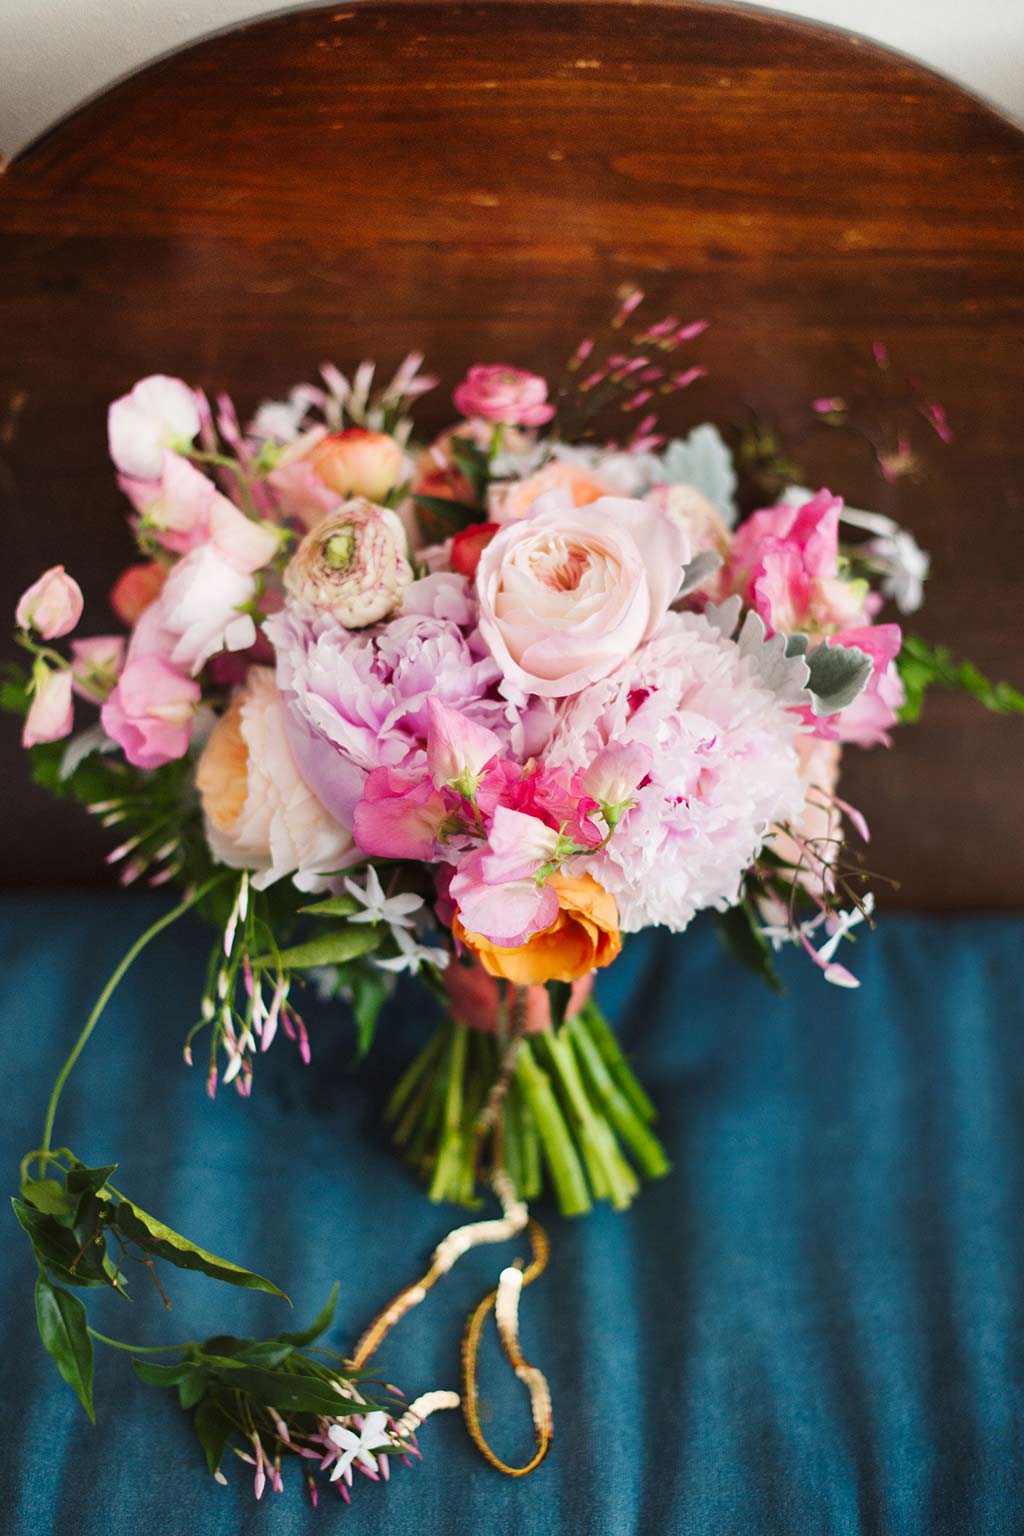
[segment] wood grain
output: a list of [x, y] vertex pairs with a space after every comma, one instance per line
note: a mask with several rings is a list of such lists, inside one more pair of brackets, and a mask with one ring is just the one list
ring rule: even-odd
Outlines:
[[[263, 22], [206, 41], [131, 78], [78, 112], [15, 161], [0, 184], [0, 504], [6, 541], [0, 605], [7, 612], [27, 577], [63, 559], [87, 589], [89, 629], [110, 625], [104, 593], [132, 550], [104, 447], [105, 405], [143, 373], [160, 370], [234, 392], [242, 409], [312, 373], [322, 359], [395, 361], [412, 344], [424, 346], [447, 386], [426, 402], [427, 425], [446, 420], [449, 388], [471, 360], [503, 359], [554, 372], [577, 339], [601, 320], [617, 284], [638, 279], [657, 308], [714, 321], [699, 349], [710, 379], [672, 401], [670, 426], [735, 418], [747, 404], [797, 437], [809, 477], [909, 523], [935, 556], [924, 629], [1021, 686], [1022, 336], [1024, 309], [1024, 136], [993, 112], [921, 67], [855, 39], [769, 14], [703, 5], [516, 1], [413, 3], [334, 5]], [[851, 759], [845, 786], [875, 826], [872, 863], [903, 878], [898, 902], [927, 907], [1016, 905], [1024, 899], [1021, 802], [1022, 723], [992, 719], [959, 699], [938, 699], [892, 752]], [[919, 483], [884, 484], [866, 446], [811, 429], [810, 399], [852, 389], [875, 337], [946, 406], [957, 435]], [[4, 878], [11, 883], [103, 879], [96, 829], [24, 784], [24, 766], [8, 723], [3, 736]]]

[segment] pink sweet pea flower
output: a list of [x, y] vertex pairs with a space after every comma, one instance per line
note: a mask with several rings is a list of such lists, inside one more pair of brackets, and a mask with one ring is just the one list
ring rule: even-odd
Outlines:
[[251, 574], [269, 563], [280, 549], [280, 533], [272, 525], [251, 520], [187, 459], [170, 452], [164, 452], [162, 476], [157, 497], [146, 509], [143, 526], [153, 529], [162, 546], [177, 553], [185, 554], [208, 542], [239, 571]]
[[897, 722], [899, 710], [905, 701], [905, 691], [895, 663], [902, 644], [901, 628], [896, 623], [847, 629], [834, 637], [836, 643], [854, 646], [872, 658], [874, 667], [866, 688], [849, 706], [834, 717], [839, 739], [864, 747], [881, 744], [891, 746], [889, 731]]
[[560, 841], [559, 831], [533, 816], [500, 805], [494, 812], [488, 836], [488, 847], [479, 855], [476, 866], [481, 878], [491, 885], [534, 877], [540, 868], [555, 859]]
[[451, 899], [456, 903], [461, 921], [468, 932], [480, 934], [494, 944], [508, 948], [518, 947], [535, 934], [551, 926], [558, 916], [559, 904], [557, 893], [550, 885], [538, 885], [534, 878], [525, 878], [495, 884], [484, 876], [484, 854], [476, 853], [465, 860], [451, 880], [449, 890]]
[[120, 472], [135, 479], [154, 480], [162, 475], [164, 449], [179, 448], [192, 443], [201, 428], [201, 416], [196, 394], [183, 380], [155, 374], [138, 382], [130, 392], [112, 403], [108, 415], [108, 440], [111, 457]]
[[431, 695], [427, 701], [428, 722], [426, 751], [428, 772], [436, 789], [452, 787], [467, 798], [473, 798], [485, 768], [504, 749], [500, 738], [492, 731]]
[[101, 713], [102, 726], [108, 735], [120, 745], [131, 765], [145, 769], [154, 768], [185, 755], [188, 748], [196, 706], [202, 696], [199, 685], [158, 656], [150, 655], [128, 662], [116, 687], [104, 704]]
[[146, 607], [131, 638], [129, 648], [130, 661], [146, 655], [164, 656], [174, 667], [196, 675], [212, 656], [224, 649], [231, 651], [248, 650], [256, 641], [257, 631], [254, 619], [246, 610], [256, 595], [256, 579], [229, 562], [211, 544], [204, 544], [187, 555], [173, 568], [157, 600]]
[[538, 427], [550, 421], [555, 414], [555, 407], [547, 402], [548, 386], [543, 377], [506, 365], [475, 365], [454, 392], [453, 398], [456, 408], [466, 417], [477, 417], [498, 424], [528, 427]]
[[22, 744], [25, 748], [62, 739], [70, 733], [73, 723], [72, 673], [67, 669], [51, 670], [41, 663], [34, 669], [34, 690], [32, 700], [22, 733]]
[[735, 533], [723, 585], [728, 585], [750, 603], [765, 623], [769, 633], [803, 631], [818, 633], [859, 623], [864, 617], [866, 592], [864, 586], [839, 579], [838, 528], [842, 500], [824, 490], [800, 507], [786, 503], [754, 513]]
[[404, 858], [428, 862], [434, 858], [439, 834], [447, 813], [444, 798], [435, 789], [428, 778], [405, 774], [385, 767], [373, 770], [366, 778], [363, 794], [353, 813], [353, 832], [356, 844], [366, 854], [390, 858]]
[[610, 812], [614, 812], [628, 805], [638, 787], [649, 774], [653, 764], [653, 752], [642, 742], [611, 743], [601, 750], [581, 776], [579, 783], [584, 793]]
[[72, 663], [71, 669], [76, 691], [87, 698], [105, 697], [113, 687], [124, 664], [126, 643], [124, 636], [108, 635], [76, 640], [71, 643]]
[[24, 630], [35, 629], [45, 641], [63, 637], [75, 628], [82, 614], [84, 603], [80, 587], [65, 571], [62, 564], [50, 568], [22, 594], [16, 609], [16, 623]]

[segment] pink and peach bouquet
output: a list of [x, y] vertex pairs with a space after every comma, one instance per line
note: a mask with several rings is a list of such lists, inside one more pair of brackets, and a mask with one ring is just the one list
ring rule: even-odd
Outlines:
[[[474, 365], [453, 391], [456, 419], [437, 435], [418, 435], [413, 412], [436, 383], [413, 353], [382, 387], [368, 362], [348, 377], [332, 367], [241, 423], [232, 402], [161, 374], [145, 378], [109, 407], [109, 448], [139, 553], [110, 593], [118, 630], [82, 638], [83, 591], [59, 563], [26, 589], [14, 617], [31, 670], [12, 672], [2, 698], [24, 717], [22, 738], [41, 783], [81, 800], [117, 842], [108, 856], [124, 881], [176, 882], [217, 926], [206, 989], [183, 1047], [189, 1066], [205, 1043], [205, 1086], [251, 1094], [258, 1060], [282, 1034], [308, 1062], [315, 1048], [299, 1008], [303, 987], [346, 1004], [363, 1054], [400, 974], [419, 977], [440, 1011], [385, 1109], [396, 1140], [437, 1199], [474, 1203], [486, 1184], [500, 1192], [506, 1215], [481, 1242], [526, 1228], [526, 1204], [548, 1184], [564, 1213], [579, 1214], [601, 1199], [620, 1209], [669, 1165], [654, 1128], [655, 1112], [594, 998], [593, 979], [640, 929], [683, 930], [705, 912], [735, 954], [776, 985], [773, 952], [794, 943], [833, 985], [857, 986], [845, 954], [875, 906], [854, 840], [867, 841], [865, 819], [837, 793], [843, 749], [888, 747], [898, 722], [916, 717], [929, 684], [963, 688], [992, 709], [1021, 711], [1024, 698], [901, 629], [920, 602], [929, 559], [892, 519], [849, 507], [830, 489], [804, 489], [763, 424], [727, 438], [707, 422], [667, 437], [653, 408], [690, 398], [705, 369], [679, 360], [705, 330], [704, 322], [638, 321], [636, 292], [625, 294], [606, 341], [582, 341], [557, 382], [508, 364]], [[19, 1215], [41, 1258], [43, 1339], [91, 1412], [91, 1343], [66, 1284], [119, 1284], [103, 1234], [235, 1284], [276, 1288], [158, 1225], [51, 1139], [59, 1089], [99, 1014], [95, 1010], [53, 1093], [42, 1146], [28, 1154]], [[279, 1484], [282, 1455], [318, 1457], [347, 1491], [354, 1467], [379, 1476], [438, 1400], [396, 1416], [366, 1399], [341, 1367], [330, 1389], [296, 1356], [286, 1370], [299, 1417], [286, 1425], [270, 1398], [252, 1406], [257, 1491]], [[922, 430], [949, 437], [943, 411], [911, 390], [903, 404]], [[809, 404], [809, 421], [857, 430], [846, 402], [830, 395]], [[915, 460], [901, 425], [898, 452], [878, 449], [879, 472], [890, 480]], [[216, 1400], [219, 1364], [187, 1358], [175, 1383], [203, 1380]], [[440, 1246], [447, 1264], [475, 1240], [465, 1227]], [[298, 1347], [286, 1336], [254, 1347], [261, 1362]]]
[[[398, 973], [418, 974], [444, 1002], [447, 1018], [398, 1085], [387, 1115], [435, 1198], [471, 1199], [486, 1161], [484, 1107], [498, 1083], [505, 1129], [489, 1139], [526, 1197], [549, 1176], [564, 1211], [584, 1211], [594, 1197], [628, 1205], [641, 1174], [665, 1171], [652, 1114], [591, 994], [593, 974], [616, 959], [626, 935], [657, 925], [681, 933], [701, 911], [713, 914], [736, 953], [774, 979], [772, 951], [795, 942], [832, 984], [855, 986], [843, 943], [874, 906], [845, 829], [866, 840], [864, 819], [836, 793], [843, 746], [882, 747], [931, 681], [961, 682], [994, 707], [1014, 707], [1004, 691], [903, 634], [896, 616], [918, 606], [929, 559], [892, 520], [846, 507], [840, 495], [778, 482], [765, 505], [755, 501], [772, 457], [761, 451], [752, 485], [714, 425], [667, 440], [651, 407], [695, 386], [705, 370], [677, 362], [705, 323], [637, 322], [634, 292], [615, 313], [608, 342], [583, 341], [557, 384], [508, 364], [474, 365], [452, 393], [458, 419], [431, 439], [417, 440], [412, 411], [436, 384], [413, 353], [382, 388], [367, 362], [350, 379], [331, 366], [241, 425], [232, 402], [161, 374], [144, 379], [109, 408], [109, 448], [141, 557], [115, 583], [111, 603], [127, 631], [52, 644], [76, 633], [84, 605], [77, 582], [57, 564], [24, 592], [15, 619], [34, 664], [22, 687], [24, 736], [56, 788], [78, 793], [119, 839], [109, 858], [129, 880], [198, 882], [229, 871], [207, 904], [224, 933], [186, 1054], [207, 1034], [209, 1093], [223, 1081], [248, 1095], [257, 1061], [280, 1029], [311, 1055], [295, 996], [304, 981], [352, 1003], [363, 1051]], [[836, 425], [847, 407], [834, 397], [813, 401], [810, 414]], [[918, 416], [944, 438], [950, 431], [939, 406], [916, 401]], [[437, 1117], [437, 1083], [446, 1084], [447, 1115]], [[618, 436], [596, 429], [612, 413]]]

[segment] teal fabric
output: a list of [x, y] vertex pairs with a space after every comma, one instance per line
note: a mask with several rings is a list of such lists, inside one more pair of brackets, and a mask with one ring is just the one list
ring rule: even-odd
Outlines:
[[[1019, 980], [1024, 922], [1008, 918], [943, 921], [893, 916], [856, 947], [857, 993], [829, 988], [800, 956], [785, 957], [786, 996], [776, 1000], [724, 958], [710, 929], [635, 941], [602, 985], [603, 998], [656, 1101], [676, 1168], [623, 1216], [604, 1210], [570, 1224], [546, 1214], [554, 1248], [549, 1274], [522, 1298], [524, 1349], [550, 1376], [557, 1440], [547, 1464], [525, 1482], [505, 1481], [477, 1460], [457, 1415], [438, 1416], [422, 1432], [423, 1462], [380, 1486], [358, 1480], [350, 1511], [326, 1492], [314, 1514], [293, 1472], [285, 1494], [253, 1504], [249, 1469], [233, 1461], [225, 1489], [206, 1476], [188, 1425], [171, 1396], [136, 1382], [126, 1358], [99, 1352], [96, 1429], [91, 1428], [34, 1337], [31, 1257], [11, 1219], [2, 1253], [0, 1523], [9, 1536], [183, 1533], [413, 1532], [691, 1536], [966, 1536], [1024, 1532], [1024, 1316], [1024, 1044]], [[251, 1102], [224, 1091], [212, 1105], [179, 1054], [202, 981], [207, 934], [189, 918], [161, 938], [129, 975], [64, 1096], [57, 1134], [95, 1164], [120, 1158], [119, 1187], [199, 1241], [275, 1277], [293, 1296], [299, 1321], [315, 1312], [336, 1276], [343, 1286], [337, 1342], [350, 1344], [380, 1304], [414, 1275], [451, 1218], [429, 1204], [389, 1152], [376, 1120], [387, 1086], [428, 1024], [416, 992], [406, 989], [387, 1015], [370, 1065], [353, 1072], [351, 1025], [336, 1013], [308, 1008], [315, 1062], [305, 1069], [283, 1038], [261, 1062]], [[129, 940], [162, 908], [155, 895], [12, 899], [0, 908], [5, 1167], [36, 1141], [49, 1082], [93, 998]], [[86, 1292], [96, 1327], [139, 1342], [292, 1326], [285, 1304], [170, 1271], [172, 1315], [139, 1276], [134, 1305]], [[475, 1251], [390, 1338], [381, 1365], [408, 1394], [456, 1383], [464, 1316], [513, 1249]], [[496, 1447], [518, 1460], [532, 1445], [522, 1389], [508, 1378], [492, 1341], [485, 1352], [482, 1385]]]

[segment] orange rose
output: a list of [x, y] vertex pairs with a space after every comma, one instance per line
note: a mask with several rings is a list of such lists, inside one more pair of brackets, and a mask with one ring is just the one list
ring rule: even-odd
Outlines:
[[560, 910], [554, 922], [518, 948], [505, 948], [493, 944], [483, 936], [465, 931], [457, 914], [452, 924], [455, 935], [478, 959], [488, 973], [521, 986], [539, 985], [552, 980], [570, 982], [611, 963], [621, 951], [616, 900], [589, 875], [576, 877], [555, 873], [548, 882], [558, 895]]

